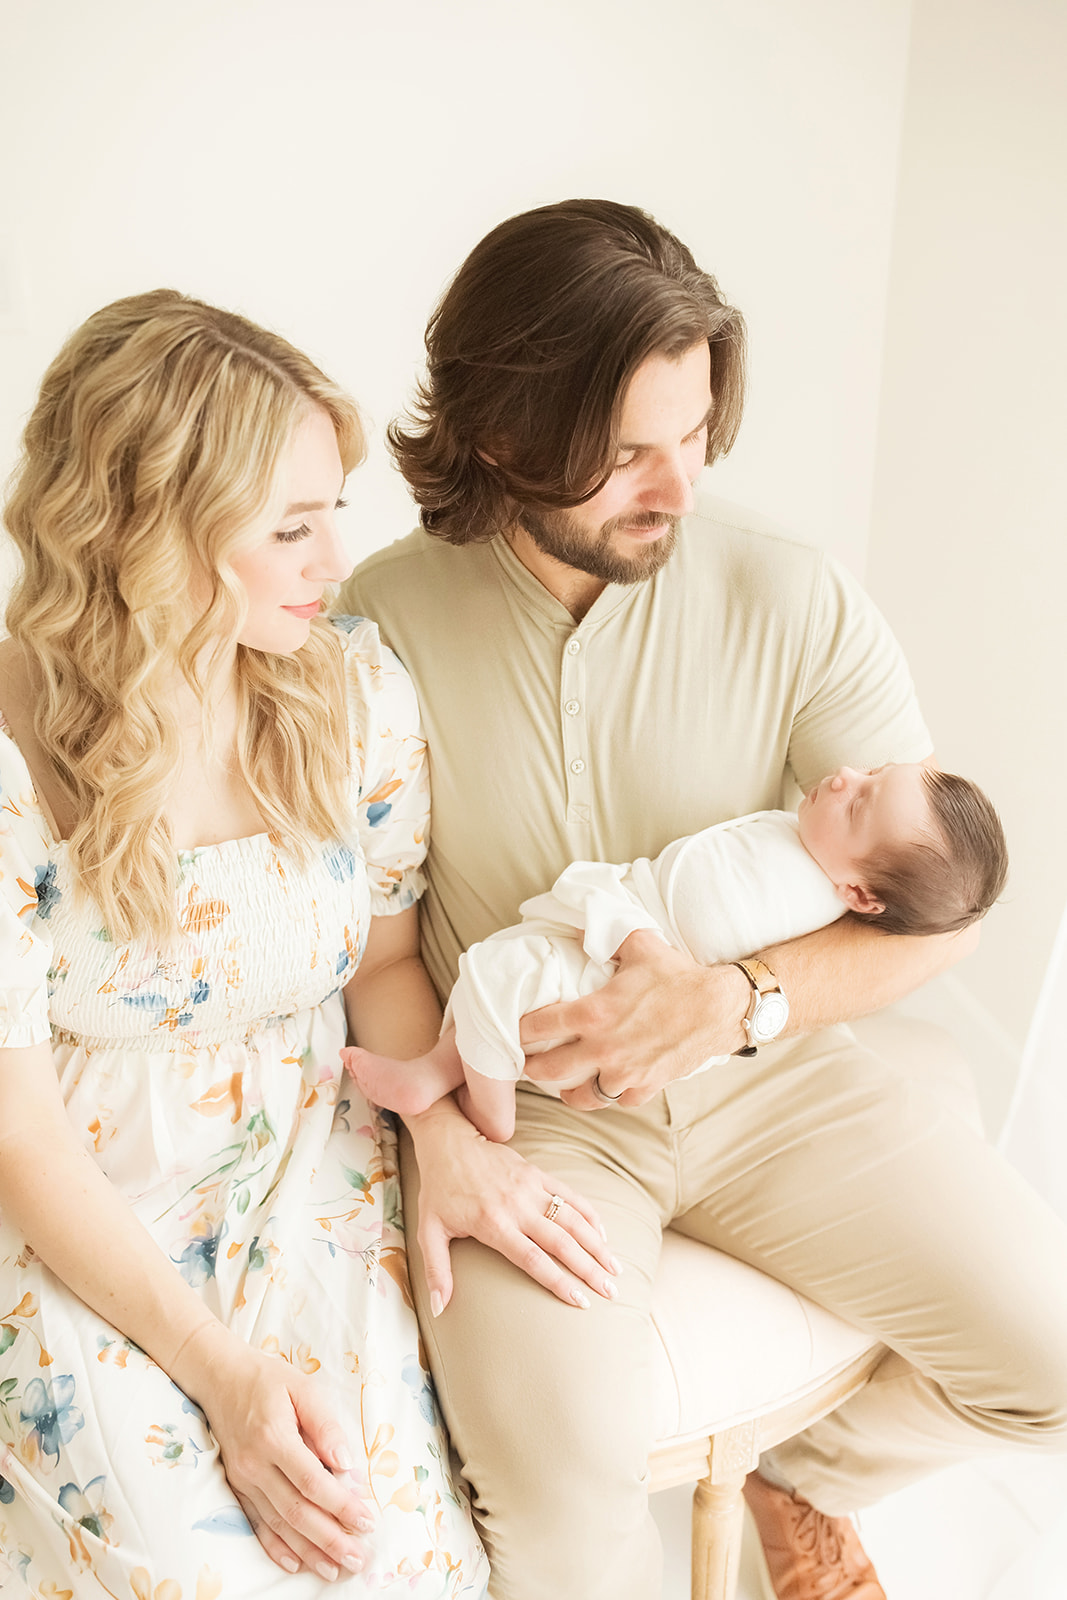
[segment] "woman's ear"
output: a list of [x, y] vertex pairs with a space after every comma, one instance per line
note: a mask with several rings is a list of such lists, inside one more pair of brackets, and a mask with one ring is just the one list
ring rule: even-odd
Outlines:
[[885, 904], [861, 884], [837, 884], [834, 891], [849, 909], [862, 915], [873, 916], [884, 912]]

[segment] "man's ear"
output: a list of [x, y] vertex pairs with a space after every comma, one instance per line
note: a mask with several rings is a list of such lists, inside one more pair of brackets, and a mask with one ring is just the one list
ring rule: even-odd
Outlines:
[[872, 916], [884, 912], [885, 904], [861, 884], [837, 884], [834, 891], [849, 909], [863, 915]]

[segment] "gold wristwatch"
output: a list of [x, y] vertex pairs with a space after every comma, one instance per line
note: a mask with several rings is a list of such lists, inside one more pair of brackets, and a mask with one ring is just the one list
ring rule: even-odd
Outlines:
[[789, 1005], [775, 975], [765, 963], [756, 957], [731, 963], [742, 971], [752, 986], [752, 994], [748, 1010], [742, 1021], [748, 1043], [735, 1053], [746, 1058], [755, 1055], [759, 1046], [766, 1044], [777, 1038], [786, 1025], [789, 1014]]

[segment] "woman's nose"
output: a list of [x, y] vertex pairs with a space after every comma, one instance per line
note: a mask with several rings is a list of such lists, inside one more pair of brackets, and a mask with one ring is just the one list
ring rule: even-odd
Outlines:
[[341, 582], [351, 574], [355, 563], [348, 553], [335, 521], [331, 518], [329, 526], [323, 529], [321, 535], [314, 542], [314, 547], [309, 552], [309, 561], [304, 574], [318, 582], [335, 583]]

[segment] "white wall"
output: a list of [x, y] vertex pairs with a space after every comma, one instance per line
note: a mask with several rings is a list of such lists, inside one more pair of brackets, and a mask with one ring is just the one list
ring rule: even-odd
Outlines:
[[543, 0], [536, 9], [487, 0], [415, 0], [389, 9], [365, 0], [100, 0], [7, 8], [0, 120], [0, 471], [6, 471], [41, 372], [68, 330], [108, 298], [165, 282], [236, 307], [290, 335], [358, 395], [373, 426], [370, 459], [350, 485], [352, 548], [360, 554], [405, 532], [413, 513], [382, 446], [382, 427], [410, 393], [427, 311], [469, 246], [503, 215], [567, 194], [603, 194], [644, 204], [682, 235], [746, 313], [752, 333], [752, 397], [739, 444], [714, 475], [718, 489], [832, 549], [867, 578], [905, 643], [943, 759], [985, 782], [1005, 813], [1015, 860], [1009, 903], [989, 921], [980, 952], [959, 970], [959, 992], [983, 1029], [999, 1032], [1005, 1075], [1013, 1066], [1067, 888], [1067, 829], [1045, 826], [1064, 791], [1063, 528], [1064, 215], [1061, 162], [1067, 96], [1055, 79], [1067, 52], [1067, 13], [1057, 0], [916, 0], [909, 57], [909, 0], [746, 0]]
[[868, 583], [904, 644], [943, 763], [984, 783], [1004, 817], [1013, 863], [1006, 901], [988, 918], [979, 952], [959, 968], [960, 999], [991, 1036], [999, 1034], [1005, 1068], [1016, 1065], [1067, 895], [1067, 837], [1062, 806], [1067, 789], [1067, 479], [1064, 472], [1067, 407], [1067, 8], [1055, 0], [917, 0], [914, 10], [890, 290]]
[[679, 232], [747, 314], [753, 335], [752, 401], [741, 441], [719, 475], [719, 488], [863, 566], [873, 464], [878, 379], [909, 12], [908, 0], [745, 0], [541, 0], [533, 7], [492, 0], [411, 0], [391, 7], [362, 0], [93, 0], [59, 0], [55, 5], [7, 7], [0, 120], [3, 208], [0, 220], [0, 470], [12, 461], [17, 430], [43, 368], [69, 329], [99, 305], [121, 294], [166, 283], [237, 308], [284, 331], [355, 392], [375, 425], [371, 460], [351, 484], [353, 547], [365, 552], [402, 534], [413, 521], [404, 489], [386, 461], [380, 430], [409, 393], [429, 308], [471, 245], [504, 215], [566, 195], [598, 194], [642, 204]]

